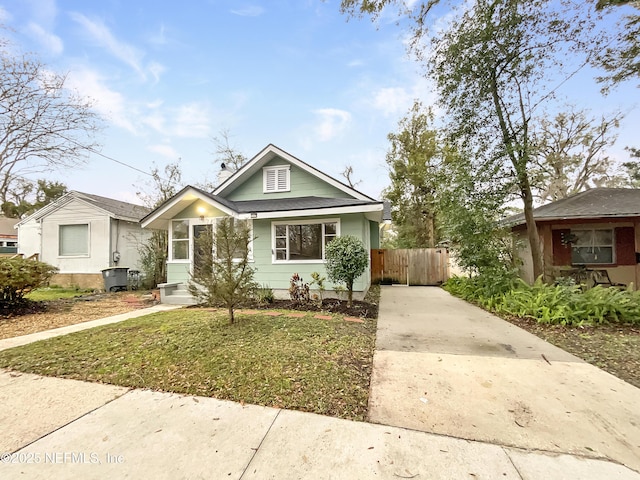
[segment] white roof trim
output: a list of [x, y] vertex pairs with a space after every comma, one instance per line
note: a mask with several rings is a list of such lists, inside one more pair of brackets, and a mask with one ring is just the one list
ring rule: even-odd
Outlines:
[[167, 212], [177, 205], [188, 194], [194, 197], [194, 201], [199, 200], [203, 201], [212, 205], [226, 214], [232, 216], [237, 216], [237, 212], [232, 210], [192, 187], [188, 187], [184, 191], [170, 199], [170, 200], [161, 207], [153, 212], [153, 214], [146, 217], [141, 221], [141, 225], [144, 229], [151, 223], [161, 217]]
[[263, 164], [271, 160], [275, 154], [299, 168], [331, 185], [336, 188], [359, 200], [372, 201], [376, 200], [348, 186], [328, 175], [314, 168], [272, 144], [270, 144], [256, 155], [239, 170], [226, 180], [213, 191], [213, 195], [220, 195], [224, 197], [224, 192], [236, 184], [241, 184], [246, 180], [245, 176], [250, 175], [258, 171]]
[[335, 215], [354, 213], [378, 212], [382, 215], [383, 208], [382, 204], [376, 204], [374, 205], [365, 205], [325, 208], [298, 210], [288, 210], [267, 212], [245, 213], [239, 215], [239, 219], [270, 219], [290, 217], [307, 217], [312, 216]]

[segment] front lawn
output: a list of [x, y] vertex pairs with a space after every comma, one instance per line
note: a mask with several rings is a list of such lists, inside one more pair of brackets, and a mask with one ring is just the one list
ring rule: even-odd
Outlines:
[[48, 301], [62, 299], [72, 298], [88, 294], [94, 291], [90, 289], [62, 288], [57, 288], [48, 287], [44, 288], [35, 289], [24, 297], [32, 301]]
[[376, 321], [368, 318], [365, 323], [345, 322], [340, 315], [331, 320], [316, 319], [311, 312], [300, 318], [287, 317], [287, 312], [275, 317], [262, 313], [237, 315], [237, 324], [229, 325], [225, 312], [200, 309], [183, 309], [152, 315], [56, 338], [9, 350], [0, 353], [0, 367], [44, 375], [204, 396], [262, 405], [307, 411], [349, 419], [364, 420], [367, 412], [368, 393], [375, 339]]

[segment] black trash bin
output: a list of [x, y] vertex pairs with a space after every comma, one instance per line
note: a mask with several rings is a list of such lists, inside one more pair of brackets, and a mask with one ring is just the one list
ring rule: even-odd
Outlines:
[[127, 290], [128, 282], [128, 267], [113, 267], [102, 270], [105, 289], [106, 291], [117, 292], [115, 291]]

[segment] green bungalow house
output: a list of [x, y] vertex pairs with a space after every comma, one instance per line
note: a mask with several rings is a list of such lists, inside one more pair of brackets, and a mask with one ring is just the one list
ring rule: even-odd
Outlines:
[[[169, 234], [169, 253], [167, 263], [167, 283], [159, 285], [162, 303], [185, 304], [195, 303], [186, 289], [194, 264], [194, 240], [206, 229], [212, 229], [217, 218], [229, 216], [251, 222], [254, 239], [250, 248], [250, 255], [255, 271], [255, 280], [260, 284], [272, 288], [276, 297], [287, 298], [291, 276], [297, 272], [307, 282], [311, 281], [311, 272], [318, 272], [326, 276], [324, 265], [324, 246], [338, 235], [352, 235], [361, 239], [367, 249], [379, 248], [379, 224], [382, 220], [383, 203], [368, 196], [327, 175], [279, 148], [270, 144], [232, 175], [223, 180], [211, 194], [189, 185], [141, 220], [142, 228], [167, 229]], [[354, 298], [363, 298], [370, 285], [370, 269], [354, 283]], [[328, 293], [335, 287], [328, 282]]]

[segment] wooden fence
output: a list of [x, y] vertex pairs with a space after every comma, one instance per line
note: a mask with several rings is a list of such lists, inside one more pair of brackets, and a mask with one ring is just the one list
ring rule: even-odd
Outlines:
[[449, 257], [446, 249], [436, 248], [423, 248], [419, 249], [399, 249], [395, 250], [377, 249], [371, 249], [371, 282], [393, 283], [411, 285], [440, 285], [449, 278]]

